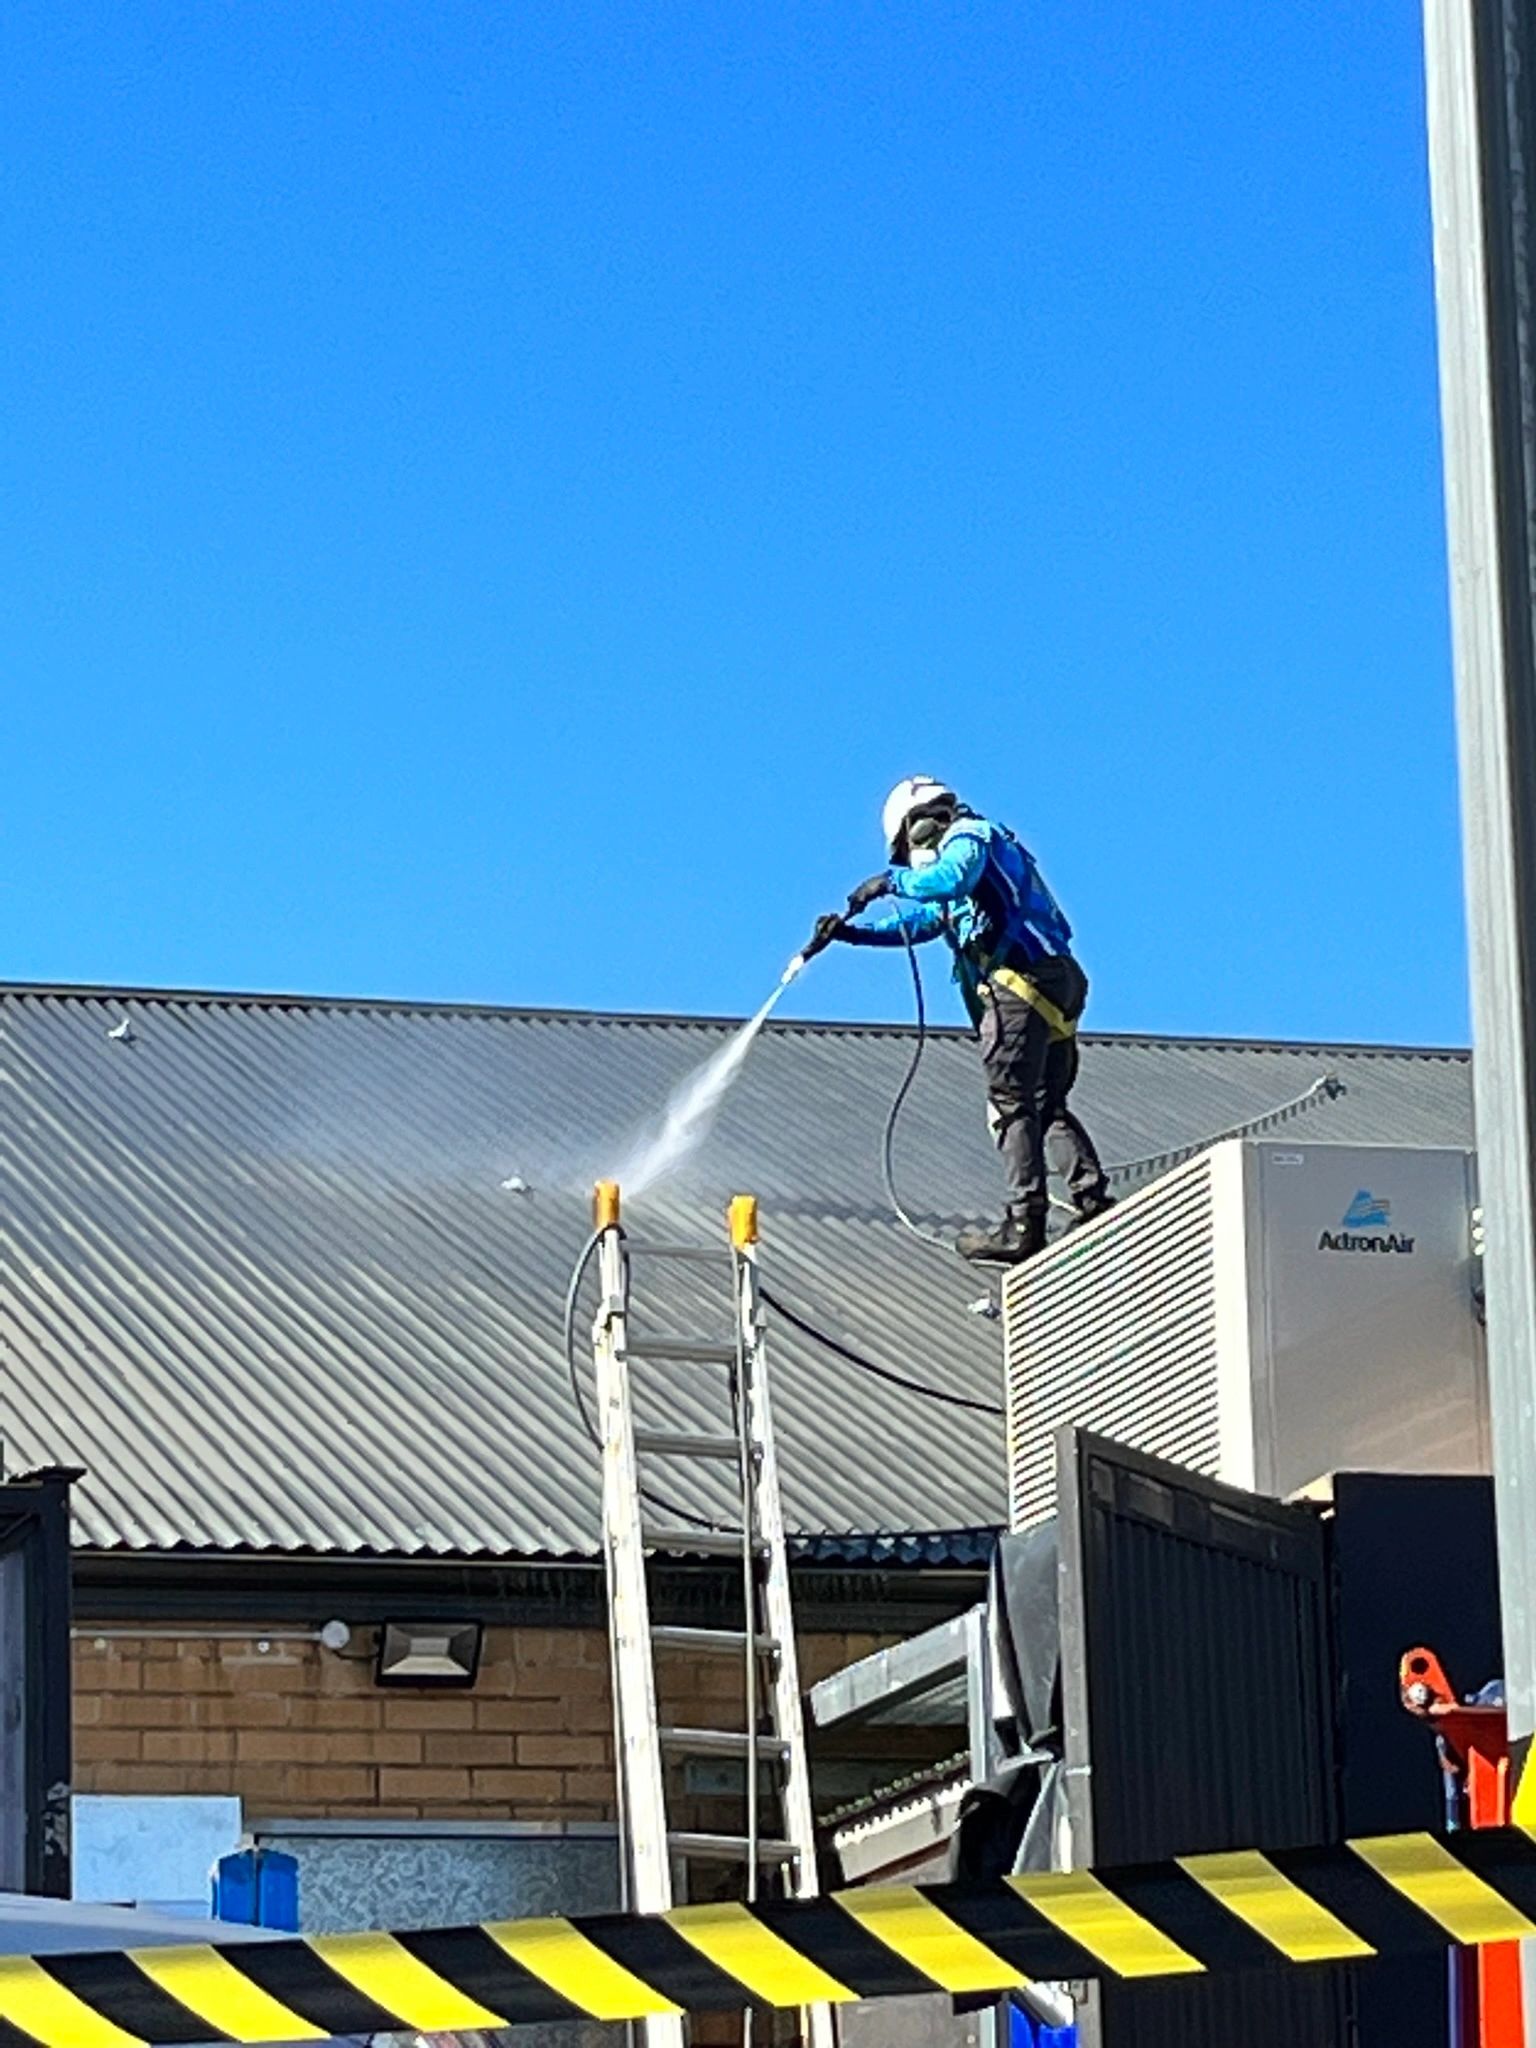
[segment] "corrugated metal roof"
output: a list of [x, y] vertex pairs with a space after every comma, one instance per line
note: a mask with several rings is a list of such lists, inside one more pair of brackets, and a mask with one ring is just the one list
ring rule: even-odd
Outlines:
[[[586, 1190], [731, 1023], [319, 1000], [0, 987], [0, 1434], [10, 1464], [82, 1463], [78, 1531], [92, 1546], [589, 1556], [597, 1545], [597, 1463], [573, 1410], [560, 1343], [560, 1297], [586, 1225]], [[678, 1178], [630, 1210], [636, 1234], [708, 1240], [733, 1191], [760, 1195], [770, 1284], [806, 1316], [887, 1365], [987, 1401], [1002, 1399], [999, 1329], [966, 1311], [983, 1289], [975, 1273], [907, 1238], [887, 1213], [877, 1173], [881, 1126], [913, 1041], [897, 1026], [770, 1026], [706, 1144]], [[1465, 1144], [1472, 1122], [1465, 1054], [1098, 1038], [1086, 1044], [1079, 1102], [1111, 1159], [1182, 1145], [1275, 1108], [1333, 1070], [1348, 1092], [1305, 1112], [1312, 1139]], [[806, 1533], [974, 1531], [1004, 1519], [1000, 1425], [873, 1380], [785, 1329], [774, 1343], [776, 1409], [790, 1525]], [[937, 1033], [899, 1136], [898, 1173], [910, 1205], [949, 1220], [992, 1211], [1000, 1185], [981, 1115], [974, 1053], [961, 1033]], [[673, 1268], [665, 1298], [640, 1302], [654, 1326], [708, 1334], [713, 1303]], [[679, 1422], [707, 1422], [706, 1379], [695, 1370], [674, 1389]], [[671, 1491], [690, 1510], [718, 1512], [724, 1497], [680, 1472]]]

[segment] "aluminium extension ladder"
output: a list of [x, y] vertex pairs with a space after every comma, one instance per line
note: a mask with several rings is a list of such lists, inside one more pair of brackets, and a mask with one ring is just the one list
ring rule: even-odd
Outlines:
[[[757, 1275], [757, 1202], [743, 1195], [729, 1205], [729, 1246], [631, 1244], [623, 1235], [618, 1187], [600, 1182], [595, 1200], [600, 1296], [593, 1332], [603, 1469], [604, 1549], [608, 1588], [621, 1860], [627, 1909], [650, 1914], [673, 1906], [674, 1872], [693, 1862], [738, 1865], [743, 1873], [741, 1897], [756, 1900], [764, 1871], [775, 1894], [804, 1900], [818, 1893], [813, 1824], [781, 1501], [768, 1392], [763, 1312]], [[631, 1261], [677, 1262], [729, 1275], [734, 1333], [728, 1342], [629, 1332]], [[646, 1553], [677, 1553], [737, 1559], [742, 1569], [745, 1630], [653, 1626], [647, 1588]], [[659, 1651], [741, 1659], [746, 1710], [740, 1728], [663, 1725], [657, 1707], [656, 1659]], [[635, 1367], [648, 1361], [725, 1374], [734, 1429], [716, 1434], [645, 1428], [634, 1419]], [[668, 1823], [666, 1758], [741, 1758], [744, 1771], [744, 1825], [737, 1835], [678, 1830]], [[666, 1525], [666, 1474], [687, 1463], [708, 1460], [724, 1464], [739, 1481], [739, 1520], [736, 1527]], [[683, 2021], [670, 2015], [644, 2021], [646, 2048], [682, 2048]], [[808, 2007], [802, 2024], [806, 2048], [833, 2048], [830, 2008]], [[759, 1782], [764, 1769], [772, 1773], [771, 1792]], [[776, 1824], [764, 1827], [765, 1804]]]

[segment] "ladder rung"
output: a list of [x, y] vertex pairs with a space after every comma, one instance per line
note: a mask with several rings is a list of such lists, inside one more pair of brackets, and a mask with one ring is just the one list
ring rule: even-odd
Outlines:
[[684, 1432], [648, 1431], [636, 1430], [635, 1435], [636, 1448], [643, 1452], [659, 1455], [708, 1459], [739, 1460], [741, 1445], [738, 1437], [727, 1435], [701, 1434]]
[[783, 1763], [788, 1761], [789, 1746], [777, 1737], [765, 1735], [751, 1736], [743, 1731], [673, 1727], [664, 1726], [658, 1730], [661, 1747], [676, 1752], [703, 1755], [746, 1757], [754, 1748], [759, 1759]]
[[628, 1344], [628, 1352], [631, 1358], [679, 1363], [736, 1365], [738, 1356], [735, 1343], [701, 1341], [669, 1335], [643, 1336], [631, 1334]]
[[[749, 1849], [748, 1837], [688, 1831], [668, 1833], [669, 1847], [681, 1856], [701, 1860], [729, 1862], [746, 1862]], [[792, 1842], [760, 1837], [757, 1843], [757, 1857], [760, 1862], [785, 1863], [797, 1860], [801, 1852]]]
[[706, 1263], [717, 1266], [724, 1266], [730, 1258], [730, 1248], [726, 1245], [714, 1246], [629, 1240], [627, 1248], [632, 1256], [646, 1256], [683, 1262]]
[[[723, 1654], [744, 1655], [747, 1641], [744, 1631], [683, 1626], [658, 1626], [651, 1629], [652, 1644], [660, 1649], [689, 1650], [704, 1654]], [[776, 1638], [765, 1634], [754, 1638], [754, 1647], [760, 1655], [776, 1654], [779, 1646]]]
[[[701, 1529], [656, 1526], [644, 1528], [642, 1540], [646, 1547], [665, 1552], [740, 1557], [746, 1540], [741, 1530]], [[760, 1559], [770, 1554], [766, 1542], [758, 1541], [753, 1544], [753, 1554]]]

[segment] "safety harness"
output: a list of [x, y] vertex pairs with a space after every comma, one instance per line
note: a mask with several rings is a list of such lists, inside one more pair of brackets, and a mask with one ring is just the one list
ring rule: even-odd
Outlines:
[[1004, 965], [993, 965], [987, 969], [985, 977], [976, 984], [980, 992], [986, 993], [993, 984], [1006, 989], [1034, 1009], [1047, 1024], [1054, 1040], [1065, 1041], [1077, 1036], [1077, 1020], [1067, 1016], [1059, 1006], [1046, 997], [1029, 977], [1015, 969]]

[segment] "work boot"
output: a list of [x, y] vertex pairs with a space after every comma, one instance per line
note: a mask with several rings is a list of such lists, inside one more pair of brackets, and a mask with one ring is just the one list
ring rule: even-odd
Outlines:
[[1082, 1197], [1071, 1219], [1065, 1227], [1066, 1231], [1075, 1230], [1092, 1221], [1116, 1205], [1116, 1200], [1106, 1189], [1095, 1194]]
[[957, 1238], [956, 1249], [961, 1256], [972, 1262], [1017, 1265], [1045, 1248], [1045, 1218], [1032, 1216], [1020, 1217], [1009, 1213], [994, 1230], [981, 1229], [964, 1232]]

